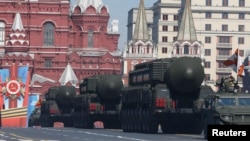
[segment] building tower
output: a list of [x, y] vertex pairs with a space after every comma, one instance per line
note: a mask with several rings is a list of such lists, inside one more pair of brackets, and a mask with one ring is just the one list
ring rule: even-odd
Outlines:
[[197, 41], [197, 38], [196, 31], [193, 19], [191, 8], [190, 9], [191, 5], [190, 0], [186, 0], [184, 9], [182, 13], [182, 17], [180, 23], [177, 39], [173, 44], [172, 57], [191, 56], [200, 57], [204, 56], [202, 54], [202, 50], [203, 48], [201, 44]]
[[129, 71], [133, 70], [134, 65], [136, 65], [136, 64], [156, 59], [157, 55], [156, 50], [154, 44], [150, 39], [148, 31], [147, 20], [145, 11], [144, 0], [140, 0], [140, 2], [136, 20], [133, 37], [131, 41], [130, 40], [128, 44], [124, 49], [124, 51], [122, 56], [123, 60], [123, 78], [125, 86], [127, 83], [128, 85], [128, 75]]
[[72, 62], [74, 57], [81, 58], [80, 67], [78, 78], [82, 79], [91, 76], [101, 74], [121, 74], [121, 55], [118, 51], [118, 42], [120, 34], [117, 32], [119, 31], [118, 26], [119, 21], [113, 21], [110, 30], [107, 28], [110, 16], [109, 14], [109, 10], [107, 6], [103, 4], [102, 0], [78, 0], [71, 10], [72, 11], [71, 16], [72, 22], [70, 34], [70, 45], [68, 56], [70, 62]]

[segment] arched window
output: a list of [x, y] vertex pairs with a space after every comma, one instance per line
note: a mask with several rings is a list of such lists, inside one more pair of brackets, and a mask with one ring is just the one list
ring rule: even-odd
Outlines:
[[0, 22], [0, 46], [4, 46], [5, 34], [5, 23], [4, 22]]
[[93, 47], [93, 30], [88, 30], [88, 47]]
[[184, 47], [184, 54], [189, 54], [189, 47], [190, 46], [186, 45]]
[[178, 44], [176, 47], [176, 54], [180, 54], [180, 49]]
[[193, 54], [197, 55], [198, 53], [198, 46], [196, 45], [194, 45], [194, 49]]
[[150, 45], [147, 45], [147, 54], [151, 53], [150, 52]]
[[52, 23], [45, 23], [44, 25], [44, 29], [43, 32], [44, 30], [44, 35], [43, 40], [44, 38], [43, 42], [44, 46], [53, 46], [54, 44], [54, 27]]
[[138, 45], [138, 54], [140, 54], [141, 53], [142, 45]]

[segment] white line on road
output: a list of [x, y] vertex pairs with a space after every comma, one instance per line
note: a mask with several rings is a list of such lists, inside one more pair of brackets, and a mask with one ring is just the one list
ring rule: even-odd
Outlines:
[[117, 138], [130, 140], [143, 141], [150, 141], [148, 140], [138, 139], [134, 138], [130, 138], [121, 136], [117, 136]]
[[148, 140], [134, 138], [125, 137], [121, 136], [116, 136], [104, 134], [100, 134], [89, 132], [84, 132], [84, 133], [98, 136], [102, 136], [114, 138], [124, 139], [128, 140], [141, 141], [150, 141]]

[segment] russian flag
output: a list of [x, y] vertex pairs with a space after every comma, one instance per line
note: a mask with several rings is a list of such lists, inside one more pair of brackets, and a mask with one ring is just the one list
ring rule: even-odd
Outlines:
[[223, 62], [224, 65], [230, 67], [236, 72], [238, 76], [243, 77], [245, 75], [244, 70], [244, 63], [243, 59], [239, 54], [239, 49], [237, 48], [232, 56], [230, 56], [227, 60]]

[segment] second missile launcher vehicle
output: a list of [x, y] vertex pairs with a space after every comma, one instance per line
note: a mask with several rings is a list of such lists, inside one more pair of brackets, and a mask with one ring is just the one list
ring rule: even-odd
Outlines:
[[35, 109], [32, 113], [29, 119], [29, 126], [35, 126], [39, 125], [43, 127], [52, 127], [54, 122], [60, 122], [64, 123], [64, 126], [72, 127], [73, 125], [72, 112], [73, 114], [73, 103], [74, 103], [73, 99], [76, 94], [76, 90], [74, 86], [55, 86], [49, 88], [48, 91], [45, 95], [45, 101], [41, 101], [41, 106], [36, 108]]
[[121, 88], [123, 87], [123, 83], [120, 75], [110, 74], [106, 74], [108, 75], [98, 75], [89, 77], [84, 79], [83, 81], [80, 85], [80, 94], [76, 96], [75, 97], [74, 112], [73, 116], [74, 120], [74, 125], [75, 127], [86, 128], [93, 128], [94, 126], [94, 122], [97, 121], [102, 121], [104, 125], [104, 128], [121, 128], [120, 119], [120, 112], [121, 104], [120, 106], [121, 92]]

